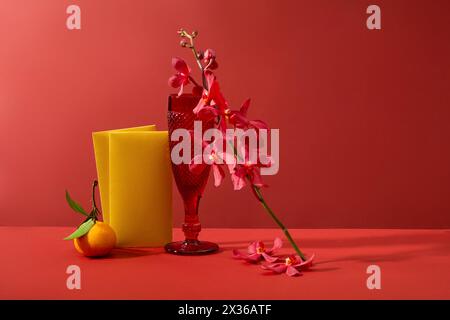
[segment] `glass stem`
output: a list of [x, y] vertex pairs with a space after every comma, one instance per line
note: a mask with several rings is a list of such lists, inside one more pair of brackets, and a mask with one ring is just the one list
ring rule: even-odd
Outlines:
[[272, 210], [268, 205], [263, 197], [259, 187], [252, 185], [254, 192], [258, 199], [271, 217], [282, 230], [284, 234], [296, 252], [300, 257], [303, 261], [306, 261], [306, 258], [293, 239], [288, 230]]

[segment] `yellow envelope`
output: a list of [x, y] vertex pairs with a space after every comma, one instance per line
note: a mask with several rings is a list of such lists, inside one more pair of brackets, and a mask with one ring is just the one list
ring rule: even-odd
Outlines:
[[171, 241], [172, 237], [172, 182], [167, 131], [157, 131], [154, 125], [105, 131], [93, 132], [93, 141], [104, 221], [110, 225], [115, 230], [117, 237], [117, 245], [123, 247], [144, 247], [161, 246]]

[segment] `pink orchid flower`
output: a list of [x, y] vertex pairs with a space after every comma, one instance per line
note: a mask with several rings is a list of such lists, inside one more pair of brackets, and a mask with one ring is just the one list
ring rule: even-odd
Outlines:
[[[240, 163], [236, 162], [229, 166], [230, 170], [231, 178], [233, 184], [234, 190], [240, 190], [247, 185], [246, 179], [250, 180], [251, 184], [258, 187], [265, 187], [266, 185], [263, 181], [260, 173], [260, 169], [266, 167], [270, 167], [272, 164], [272, 159], [269, 157], [265, 157], [265, 165], [260, 161], [252, 162], [250, 159], [250, 152], [247, 147], [242, 147], [239, 155], [241, 159], [245, 159], [244, 163]], [[257, 150], [252, 152], [259, 152]], [[243, 156], [241, 155], [246, 154]]]
[[285, 273], [289, 276], [296, 276], [300, 275], [302, 270], [305, 270], [312, 266], [315, 255], [313, 254], [310, 258], [304, 261], [297, 255], [293, 255], [286, 257], [284, 262], [279, 262], [266, 264], [261, 266], [263, 269], [271, 271], [278, 274]]
[[272, 248], [268, 250], [265, 247], [264, 243], [260, 241], [254, 242], [249, 245], [247, 250], [247, 254], [243, 254], [238, 250], [233, 250], [233, 254], [234, 258], [238, 259], [242, 259], [250, 263], [256, 263], [263, 259], [268, 262], [272, 263], [278, 260], [278, 257], [271, 256], [274, 252], [282, 247], [282, 240], [279, 238], [275, 238], [274, 243]]
[[[234, 162], [234, 155], [230, 154], [222, 150], [223, 144], [213, 142], [209, 144], [205, 141], [201, 141], [203, 150], [202, 154], [196, 155], [194, 157], [189, 165], [189, 170], [194, 173], [199, 173], [203, 171], [206, 166], [211, 165], [213, 173], [214, 180], [214, 184], [216, 187], [220, 186], [225, 176], [225, 173], [222, 166]], [[203, 154], [208, 155], [205, 162], [204, 160]]]
[[252, 184], [258, 187], [264, 187], [265, 185], [261, 178], [260, 169], [257, 165], [252, 163], [249, 161], [244, 164], [237, 164], [231, 174], [231, 179], [233, 184], [234, 190], [240, 190], [246, 186], [246, 177], [250, 180]]
[[214, 74], [210, 71], [206, 70], [205, 73], [205, 77], [208, 89], [204, 89], [202, 96], [197, 105], [193, 110], [193, 111], [201, 121], [208, 121], [217, 117], [221, 115], [220, 120], [218, 127], [223, 131], [227, 130], [226, 129], [226, 123], [224, 117], [228, 109], [229, 110], [227, 102], [223, 96], [220, 90], [219, 84], [216, 79]]
[[172, 59], [172, 64], [175, 69], [177, 72], [176, 74], [170, 77], [168, 82], [171, 87], [176, 88], [180, 88], [178, 95], [179, 97], [183, 92], [184, 86], [188, 84], [189, 84], [189, 82], [190, 74], [191, 70], [183, 59], [177, 57]]
[[251, 128], [258, 129], [268, 129], [268, 125], [263, 121], [259, 120], [249, 120], [247, 117], [248, 110], [250, 105], [250, 99], [247, 99], [242, 105], [239, 111], [230, 111], [228, 116], [229, 118], [230, 123], [234, 125], [235, 127], [245, 129]]

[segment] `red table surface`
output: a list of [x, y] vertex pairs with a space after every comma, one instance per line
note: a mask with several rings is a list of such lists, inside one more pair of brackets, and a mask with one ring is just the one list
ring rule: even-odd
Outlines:
[[[269, 242], [276, 236], [284, 237], [278, 229], [204, 229], [201, 234], [202, 239], [218, 242], [222, 250], [215, 255], [186, 257], [166, 254], [161, 248], [115, 249], [111, 256], [99, 259], [92, 259], [81, 256], [74, 249], [72, 243], [60, 240], [74, 228], [60, 227], [0, 227], [0, 299], [7, 299], [450, 299], [450, 230], [390, 230], [340, 229], [290, 230], [307, 255], [315, 252], [317, 259], [313, 269], [296, 278], [269, 274], [256, 265], [250, 265], [232, 258], [232, 249], [245, 249], [249, 242], [260, 239]], [[81, 290], [69, 290], [66, 286], [66, 268], [70, 265], [78, 265], [81, 269]], [[381, 290], [369, 290], [366, 285], [368, 265], [377, 264], [381, 269]], [[181, 231], [175, 230], [174, 239], [181, 239]], [[281, 253], [291, 252], [287, 243]]]

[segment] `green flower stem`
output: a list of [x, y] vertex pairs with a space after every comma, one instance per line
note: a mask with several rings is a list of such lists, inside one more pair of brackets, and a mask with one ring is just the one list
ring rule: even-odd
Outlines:
[[205, 75], [204, 69], [201, 63], [201, 62], [198, 57], [198, 54], [195, 48], [192, 37], [191, 40], [191, 44], [192, 42], [191, 49], [194, 55], [196, 61], [201, 71], [202, 76], [202, 80], [203, 88], [207, 90], [208, 90], [208, 86]]
[[195, 48], [194, 43], [192, 37], [191, 40], [191, 50], [200, 69], [203, 74], [203, 67], [199, 59], [198, 58], [198, 54]]
[[275, 214], [272, 210], [268, 205], [262, 195], [259, 187], [252, 185], [252, 187], [258, 199], [271, 217], [277, 224], [282, 230], [286, 237], [289, 241], [292, 246], [303, 261], [306, 261], [306, 258], [293, 239], [288, 230]]

